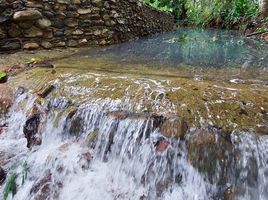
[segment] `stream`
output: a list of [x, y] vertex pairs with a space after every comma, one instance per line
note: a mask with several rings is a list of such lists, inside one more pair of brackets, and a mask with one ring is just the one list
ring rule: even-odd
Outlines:
[[[240, 37], [236, 32], [213, 30], [180, 29], [176, 31], [159, 35], [149, 38], [101, 48], [81, 50], [70, 57], [53, 60], [54, 69], [38, 68], [23, 72], [9, 79], [8, 85], [12, 90], [12, 103], [8, 112], [0, 115], [0, 165], [8, 175], [0, 188], [0, 199], [31, 200], [213, 200], [267, 200], [268, 194], [268, 47], [261, 43]], [[6, 186], [13, 175], [17, 193], [6, 195]]]

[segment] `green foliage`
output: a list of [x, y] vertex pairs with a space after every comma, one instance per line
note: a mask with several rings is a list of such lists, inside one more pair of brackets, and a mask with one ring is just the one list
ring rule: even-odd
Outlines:
[[[6, 183], [5, 186], [3, 193], [3, 200], [7, 200], [8, 197], [11, 192], [12, 196], [14, 196], [17, 192], [18, 187], [16, 183], [17, 178], [19, 175], [15, 173], [13, 173], [9, 178]], [[18, 174], [20, 174], [22, 178], [22, 185], [24, 184], [28, 174], [28, 168], [26, 160], [21, 166], [22, 167], [22, 171]], [[15, 168], [17, 167], [13, 166], [13, 170], [15, 170]]]
[[27, 174], [28, 171], [27, 162], [24, 162], [22, 166], [22, 186], [25, 182], [25, 181], [27, 178], [28, 172]]
[[189, 0], [145, 0], [145, 2], [150, 4], [153, 6], [162, 10], [171, 12], [178, 20], [182, 20], [188, 24], [192, 24], [198, 26], [208, 26], [213, 24], [217, 26], [226, 27], [230, 27], [237, 23], [246, 22], [256, 17], [259, 13], [258, 0], [195, 0], [197, 1]]
[[10, 193], [12, 193], [12, 197], [13, 196], [16, 194], [17, 190], [16, 179], [16, 175], [14, 174], [12, 175], [11, 175], [6, 184], [4, 190], [4, 200], [8, 200], [7, 199]]
[[5, 78], [7, 75], [5, 72], [0, 72], [0, 79]]

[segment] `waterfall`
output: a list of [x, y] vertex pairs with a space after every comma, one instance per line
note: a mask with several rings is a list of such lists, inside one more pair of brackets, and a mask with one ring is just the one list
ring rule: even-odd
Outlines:
[[[212, 157], [218, 152], [209, 145], [202, 148], [203, 152], [195, 152], [194, 158], [198, 157], [198, 162], [194, 163], [190, 146], [198, 135], [202, 135], [202, 131], [195, 129], [188, 130], [187, 137], [183, 139], [170, 138], [163, 135], [160, 131], [156, 118], [148, 113], [133, 113], [126, 111], [107, 109], [105, 100], [84, 103], [78, 106], [71, 105], [64, 97], [51, 97], [40, 103], [36, 97], [27, 92], [19, 92], [5, 122], [9, 125], [8, 131], [0, 135], [0, 160], [4, 169], [9, 169], [8, 177], [16, 173], [17, 194], [13, 197], [10, 193], [8, 199], [26, 200], [37, 199], [57, 199], [62, 200], [85, 199], [98, 200], [102, 199], [113, 200], [147, 200], [164, 199], [168, 200], [181, 199], [189, 200], [244, 199], [265, 200], [268, 196], [267, 182], [268, 136], [259, 136], [246, 132], [233, 132], [229, 138], [224, 138], [221, 134], [213, 130], [208, 134], [215, 138], [216, 149], [225, 148], [225, 144], [230, 148], [223, 152], [224, 157]], [[205, 172], [203, 165], [208, 155], [215, 163], [215, 170]], [[167, 141], [167, 147], [161, 151], [157, 151], [155, 145], [157, 141]], [[25, 138], [25, 133], [29, 134], [38, 126], [35, 134]], [[4, 186], [0, 190], [0, 198], [3, 199]], [[29, 122], [29, 116], [38, 116], [38, 120], [32, 117]]]

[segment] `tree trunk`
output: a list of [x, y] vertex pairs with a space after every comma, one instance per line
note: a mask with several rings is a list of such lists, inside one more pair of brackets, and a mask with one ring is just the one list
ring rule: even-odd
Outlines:
[[259, 0], [260, 8], [260, 12], [262, 17], [267, 17], [268, 15], [268, 0]]

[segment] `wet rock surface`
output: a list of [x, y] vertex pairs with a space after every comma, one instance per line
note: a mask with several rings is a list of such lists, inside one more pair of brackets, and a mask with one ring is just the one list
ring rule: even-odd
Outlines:
[[3, 114], [7, 112], [12, 103], [13, 97], [12, 98], [12, 93], [10, 89], [7, 85], [3, 84], [0, 84], [0, 113]]
[[0, 165], [0, 186], [3, 184], [6, 178], [6, 173], [2, 168]]

